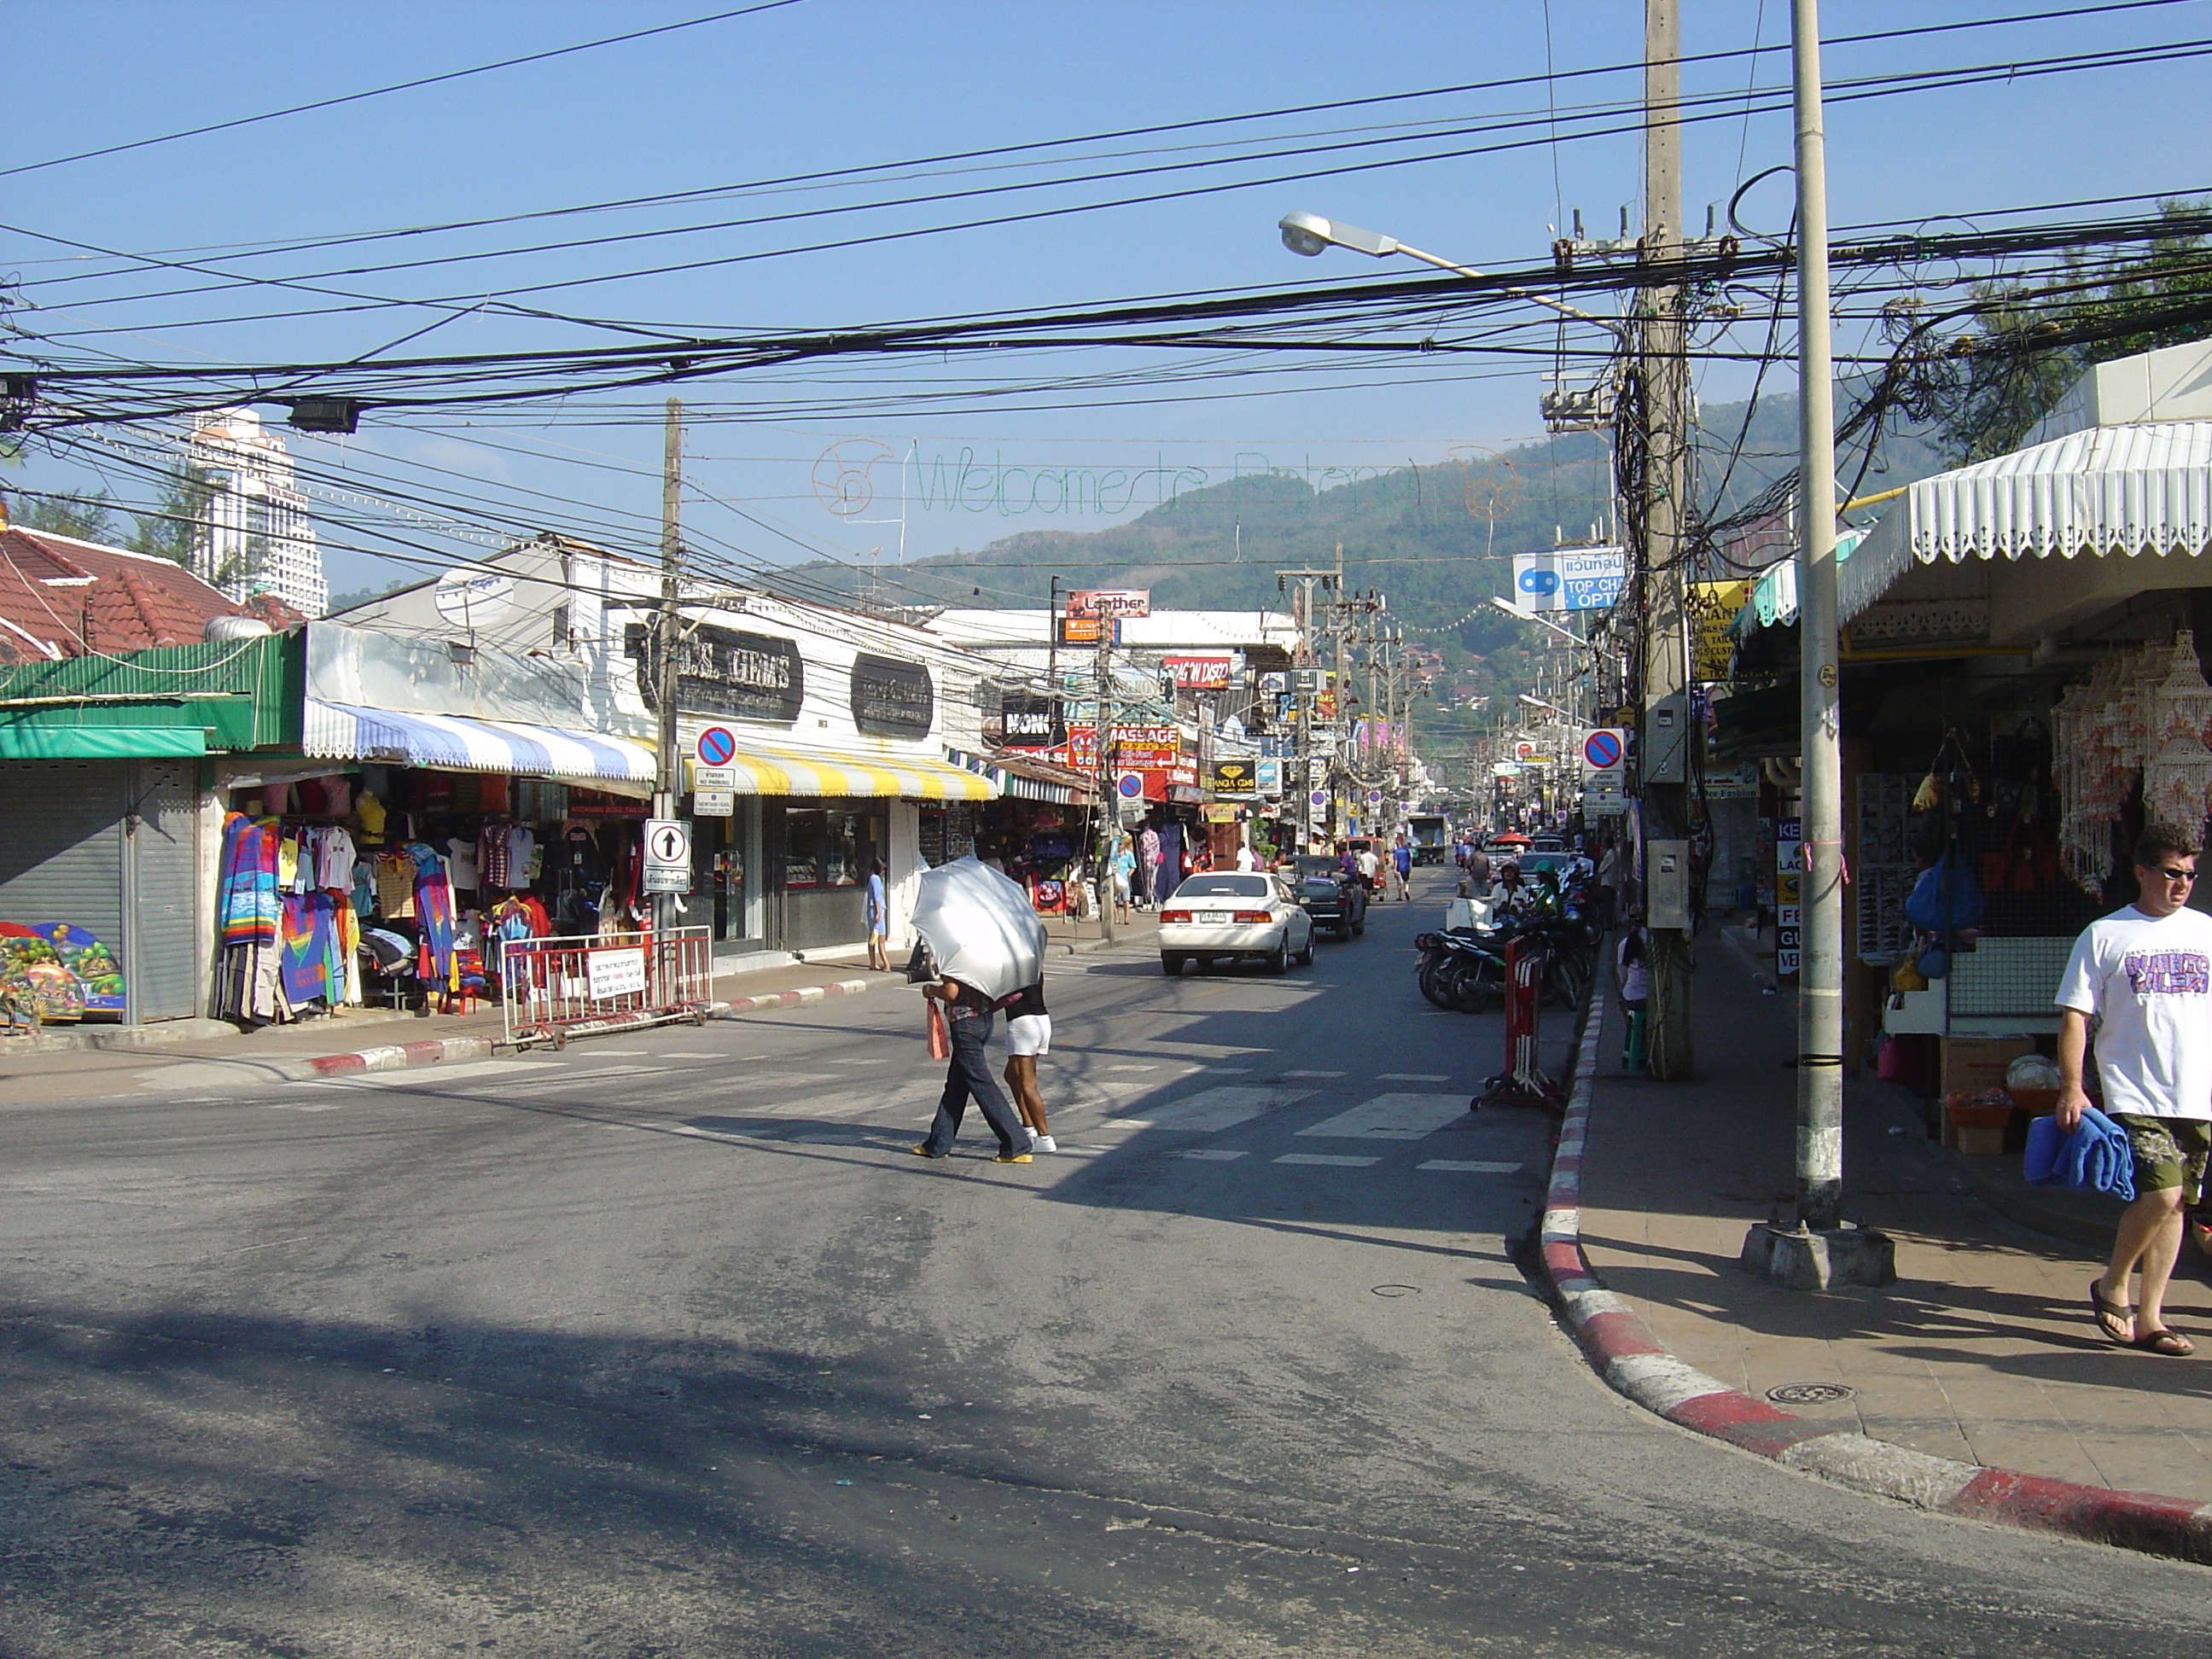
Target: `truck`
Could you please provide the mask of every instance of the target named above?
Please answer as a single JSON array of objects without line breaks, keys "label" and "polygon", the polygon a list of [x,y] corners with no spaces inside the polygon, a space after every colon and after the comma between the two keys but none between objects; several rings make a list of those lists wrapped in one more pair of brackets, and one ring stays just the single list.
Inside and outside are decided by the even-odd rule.
[{"label": "truck", "polygon": [[1445,860],[1449,844],[1447,820],[1442,814],[1410,814],[1407,820],[1408,835],[1416,864],[1442,864]]}]

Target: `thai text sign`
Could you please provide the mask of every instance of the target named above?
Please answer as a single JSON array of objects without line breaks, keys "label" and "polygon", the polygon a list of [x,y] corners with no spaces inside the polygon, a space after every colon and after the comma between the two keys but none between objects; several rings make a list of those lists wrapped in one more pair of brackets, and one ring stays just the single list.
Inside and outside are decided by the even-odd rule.
[{"label": "thai text sign", "polygon": [[1513,603],[1529,612],[1592,611],[1609,608],[1616,599],[1626,580],[1626,556],[1623,549],[1616,546],[1559,550],[1515,556]]}]

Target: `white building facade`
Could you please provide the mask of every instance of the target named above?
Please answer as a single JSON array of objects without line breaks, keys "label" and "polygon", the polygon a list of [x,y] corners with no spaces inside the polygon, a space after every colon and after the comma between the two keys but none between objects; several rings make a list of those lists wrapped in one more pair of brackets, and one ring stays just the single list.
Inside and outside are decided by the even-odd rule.
[{"label": "white building facade", "polygon": [[202,472],[210,490],[194,553],[194,572],[237,603],[269,592],[306,617],[319,617],[327,610],[329,592],[321,551],[307,510],[307,499],[295,488],[294,465],[282,435],[268,430],[252,410],[222,410],[193,432],[190,443],[189,459]]}]

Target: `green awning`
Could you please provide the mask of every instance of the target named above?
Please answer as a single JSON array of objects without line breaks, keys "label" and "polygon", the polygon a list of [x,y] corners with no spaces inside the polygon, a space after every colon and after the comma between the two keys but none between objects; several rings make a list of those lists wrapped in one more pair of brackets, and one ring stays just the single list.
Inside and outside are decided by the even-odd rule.
[{"label": "green awning", "polygon": [[205,731],[195,726],[64,726],[39,723],[0,721],[0,760],[109,759],[204,756],[207,751]]}]

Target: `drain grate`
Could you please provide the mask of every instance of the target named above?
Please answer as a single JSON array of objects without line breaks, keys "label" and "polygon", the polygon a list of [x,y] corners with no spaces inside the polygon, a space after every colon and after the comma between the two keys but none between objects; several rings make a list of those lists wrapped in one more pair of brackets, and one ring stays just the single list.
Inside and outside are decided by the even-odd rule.
[{"label": "drain grate", "polygon": [[1765,1397],[1772,1402],[1787,1405],[1826,1405],[1840,1403],[1856,1398],[1856,1389],[1850,1386],[1834,1382],[1807,1382],[1777,1386],[1765,1391]]}]

